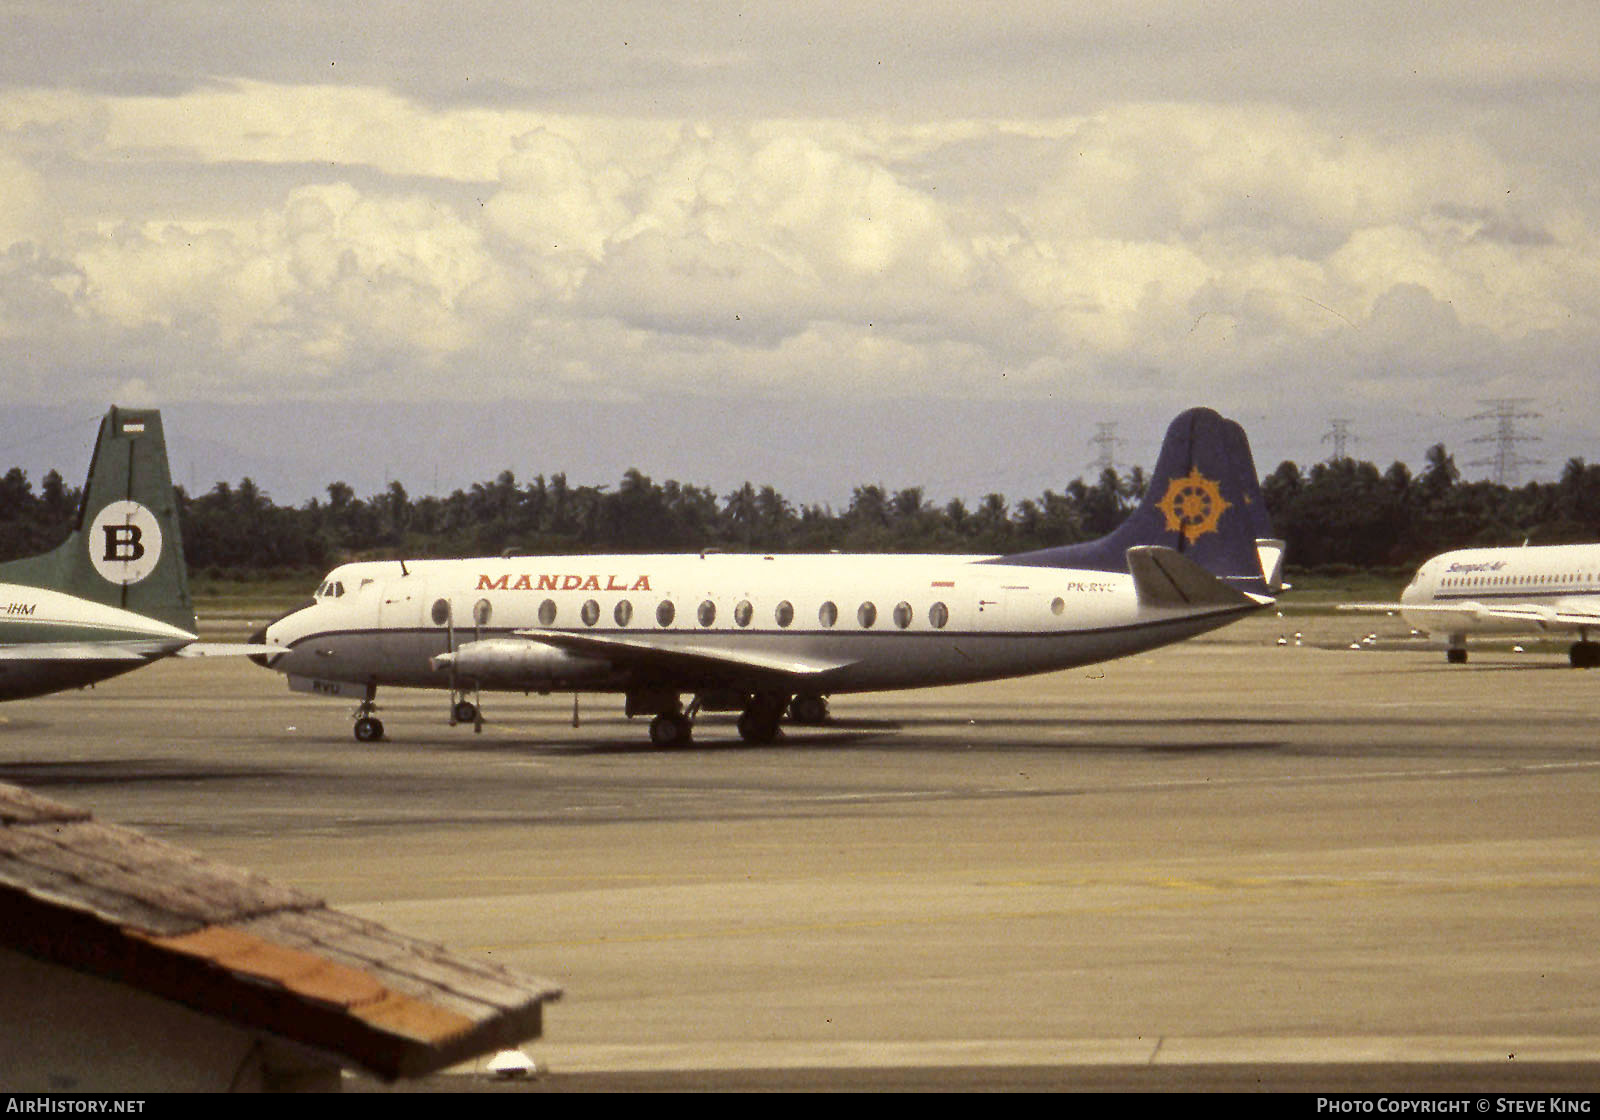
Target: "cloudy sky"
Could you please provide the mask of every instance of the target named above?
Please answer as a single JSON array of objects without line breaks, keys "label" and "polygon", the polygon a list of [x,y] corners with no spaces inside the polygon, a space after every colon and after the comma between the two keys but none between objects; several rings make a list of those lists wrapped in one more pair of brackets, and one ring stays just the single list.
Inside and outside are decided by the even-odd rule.
[{"label": "cloudy sky", "polygon": [[726,491],[748,477],[798,500],[847,504],[851,484],[926,485],[932,497],[1031,496],[1093,470],[1097,424],[1115,423],[1117,462],[1150,464],[1163,426],[1182,407],[1208,403],[1246,423],[1262,469],[1329,456],[1334,419],[1347,420],[1354,456],[1420,465],[1426,447],[1443,440],[1469,474],[1490,475],[1490,401],[1518,400],[1523,477],[1553,477],[1569,456],[1600,458],[1600,6],[1586,0],[1452,3],[1096,0],[1092,2],[738,3],[649,0],[399,2],[0,0],[0,464],[80,475],[96,418],[110,402],[163,408],[177,477],[193,491],[250,474],[276,501],[301,502],[336,477],[369,494],[396,478],[415,494],[453,489],[507,470],[613,484],[626,467]]}]

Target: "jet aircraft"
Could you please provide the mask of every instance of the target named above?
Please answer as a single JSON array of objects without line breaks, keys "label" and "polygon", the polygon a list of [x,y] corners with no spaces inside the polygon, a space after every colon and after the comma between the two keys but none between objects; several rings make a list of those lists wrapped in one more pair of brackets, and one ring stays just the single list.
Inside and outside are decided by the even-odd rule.
[{"label": "jet aircraft", "polygon": [[0,700],[26,698],[93,684],[167,656],[243,652],[240,647],[199,643],[159,411],[112,408],[102,421],[75,527],[64,543],[48,553],[0,564]]},{"label": "jet aircraft", "polygon": [[761,744],[778,737],[782,719],[811,724],[826,720],[828,696],[949,684],[1041,673],[1126,656],[1216,629],[1269,605],[1278,589],[1282,542],[1273,540],[1244,430],[1208,409],[1191,409],[1172,421],[1143,502],[1116,531],[1099,540],[1004,556],[914,555],[585,555],[354,562],[328,572],[310,603],[275,620],[251,638],[263,646],[258,663],[286,674],[292,690],[359,699],[353,732],[359,741],[381,740],[385,729],[375,713],[379,685],[448,690],[450,722],[482,726],[481,691],[621,693],[627,716],[650,716],[650,737],[658,746],[686,743],[699,712],[737,712],[740,737]]},{"label": "jet aircraft", "polygon": [[1352,603],[1339,606],[1343,611],[1399,613],[1417,631],[1446,634],[1448,662],[1466,663],[1468,633],[1522,634],[1571,633],[1578,637],[1569,650],[1570,664],[1577,668],[1600,667],[1600,643],[1590,638],[1591,633],[1600,633],[1600,543],[1457,550],[1434,556],[1419,567],[1397,603]]}]

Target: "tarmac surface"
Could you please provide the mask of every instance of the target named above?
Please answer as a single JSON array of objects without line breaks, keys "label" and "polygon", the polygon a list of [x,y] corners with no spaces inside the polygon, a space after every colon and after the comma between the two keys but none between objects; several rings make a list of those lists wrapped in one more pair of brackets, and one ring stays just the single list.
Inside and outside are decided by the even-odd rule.
[{"label": "tarmac surface", "polygon": [[469,1070],[393,1087],[398,1091],[779,1090],[1192,1090],[1427,1093],[1593,1093],[1600,1085],[1600,672],[1571,670],[1562,654],[1475,650],[1466,667],[1406,638],[1397,619],[1254,618],[1217,635],[1102,666],[999,684],[834,699],[834,722],[756,749],[740,743],[730,717],[704,717],[689,748],[658,750],[615,698],[583,698],[576,728],[571,697],[484,696],[485,729],[447,726],[444,694],[380,693],[387,742],[356,744],[348,704],[289,693],[280,677],[242,661],[169,661],[88,690],[0,707],[0,778],[309,891],[388,926],[558,981],[567,995],[546,1009],[546,1035],[524,1049],[549,1072],[528,1082],[491,1082]]}]

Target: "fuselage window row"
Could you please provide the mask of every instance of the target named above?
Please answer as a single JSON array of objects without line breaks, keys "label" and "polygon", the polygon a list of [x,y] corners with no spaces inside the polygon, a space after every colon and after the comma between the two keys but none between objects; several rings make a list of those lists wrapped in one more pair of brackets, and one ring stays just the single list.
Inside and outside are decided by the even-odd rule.
[{"label": "fuselage window row", "polygon": [[[901,601],[893,609],[892,616],[896,629],[911,629],[916,611],[909,602]],[[928,624],[935,629],[945,629],[949,620],[949,607],[939,600],[930,605],[927,614]],[[621,599],[614,606],[612,614],[617,628],[627,628],[632,624],[634,608],[631,600]],[[443,627],[452,622],[453,612],[449,600],[439,599],[433,603],[430,614],[433,624]],[[754,620],[756,607],[748,600],[739,600],[733,611],[734,622],[741,628],[748,628]],[[560,613],[557,602],[547,598],[540,602],[537,613],[539,624],[545,627],[554,625]],[[676,620],[676,606],[672,600],[663,600],[657,606],[655,613],[658,628],[670,628]],[[579,616],[584,625],[592,627],[598,624],[603,609],[597,600],[589,599],[581,604]],[[790,628],[795,618],[795,607],[785,599],[774,607],[774,620],[779,628]],[[709,598],[698,605],[696,616],[699,626],[708,628],[714,625],[717,617],[717,605]],[[877,606],[871,601],[864,601],[857,610],[858,625],[863,629],[872,629],[877,621]],[[831,601],[824,601],[819,608],[818,619],[823,628],[832,628],[838,621],[838,607]],[[478,627],[486,626],[493,612],[489,600],[479,600],[473,610],[473,621]],[[1056,599],[1051,606],[1053,612],[1060,615],[1062,600]]]}]

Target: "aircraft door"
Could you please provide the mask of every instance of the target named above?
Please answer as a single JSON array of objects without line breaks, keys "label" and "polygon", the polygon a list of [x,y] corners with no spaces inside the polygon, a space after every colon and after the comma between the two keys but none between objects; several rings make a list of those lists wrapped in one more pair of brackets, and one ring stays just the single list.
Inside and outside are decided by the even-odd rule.
[{"label": "aircraft door", "polygon": [[429,657],[445,651],[447,624],[435,622],[437,595],[431,595],[426,581],[416,575],[406,575],[378,585],[378,623],[382,674],[399,682],[412,683],[411,678],[426,674]]},{"label": "aircraft door", "polygon": [[980,630],[990,633],[1005,633],[1015,630],[1027,614],[1026,604],[1030,597],[1028,588],[1013,586],[997,586],[984,589],[979,598],[977,609]]}]

